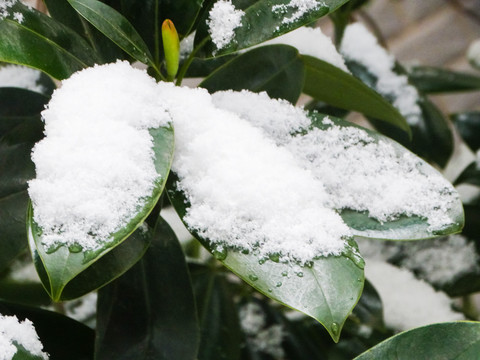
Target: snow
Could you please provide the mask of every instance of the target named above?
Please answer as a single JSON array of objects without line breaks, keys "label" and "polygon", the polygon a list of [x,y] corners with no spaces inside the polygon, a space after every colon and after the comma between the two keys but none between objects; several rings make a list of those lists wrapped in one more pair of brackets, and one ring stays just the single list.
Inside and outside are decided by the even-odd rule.
[{"label": "snow", "polygon": [[234,30],[241,26],[241,22],[244,12],[235,8],[235,7],[230,0],[218,0],[209,12],[209,17],[207,21],[209,28],[208,30],[211,36],[213,42],[219,50],[231,43],[234,38],[235,34]]},{"label": "snow", "polygon": [[43,229],[42,242],[47,249],[59,245],[79,245],[85,250],[95,250],[111,241],[111,235],[125,226],[144,206],[146,197],[150,196],[155,185],[165,174],[156,174],[152,139],[148,129],[168,125],[170,118],[159,100],[156,82],[143,71],[132,68],[126,61],[108,65],[97,66],[78,72],[62,83],[62,87],[55,91],[47,109],[41,113],[45,123],[45,138],[34,146],[32,156],[36,169],[36,178],[29,182],[29,194],[33,204],[35,222]]},{"label": "snow", "polygon": [[467,51],[467,57],[471,64],[472,63],[475,67],[480,67],[480,39],[477,40],[471,43]]},{"label": "snow", "polygon": [[70,317],[78,321],[83,322],[95,317],[96,311],[97,301],[97,297],[98,297],[96,292],[92,292],[80,298],[70,302],[65,303],[65,314]]},{"label": "snow", "polygon": [[300,19],[305,15],[312,11],[318,10],[321,7],[327,7],[326,3],[322,1],[312,0],[291,0],[288,4],[284,4],[276,5],[272,6],[272,12],[283,14],[287,12],[291,11],[291,9],[296,9],[290,17],[284,17],[281,24],[290,24]]},{"label": "snow", "polygon": [[301,54],[315,57],[331,64],[349,73],[349,71],[345,64],[342,56],[337,51],[330,38],[322,33],[321,28],[300,27],[300,28],[260,44],[259,46],[278,44],[284,44],[292,46],[298,49]]},{"label": "snow", "polygon": [[10,14],[10,8],[18,1],[16,0],[0,0],[0,20],[2,20],[9,16]]},{"label": "snow", "polygon": [[396,74],[393,70],[395,65],[395,61],[394,57],[378,44],[377,40],[361,23],[355,23],[348,26],[345,31],[340,50],[346,59],[355,61],[366,67],[371,74],[378,78],[375,88],[378,92],[387,97],[393,98],[393,104],[406,119],[410,125],[414,125],[418,124],[421,114],[421,109],[418,104],[419,98],[419,94],[415,87],[409,85],[407,76]]},{"label": "snow", "polygon": [[[234,113],[216,108],[212,102],[212,97],[203,89],[184,89],[162,84],[170,113],[175,122],[176,152],[172,169],[181,178],[177,187],[185,193],[190,206],[184,219],[191,230],[195,230],[200,236],[210,240],[219,252],[233,248],[255,252],[261,259],[279,253],[280,261],[297,261],[303,264],[317,256],[341,253],[345,246],[344,237],[351,235],[349,230],[336,212],[323,206],[327,198],[320,182],[312,178],[309,172],[299,167],[296,160],[286,149],[279,147],[264,135],[262,131]],[[300,110],[290,107],[290,115]],[[276,114],[287,110],[283,107],[279,107]],[[183,102],[186,98],[190,99],[188,108]],[[276,104],[274,100],[267,99],[269,103]]]},{"label": "snow", "polygon": [[194,41],[196,32],[195,31],[183,38],[181,42],[180,43],[180,55],[182,59],[186,58],[191,54],[194,49]]},{"label": "snow", "polygon": [[453,311],[451,307],[451,300],[442,292],[436,291],[428,284],[421,280],[417,280],[411,272],[405,269],[401,269],[389,264],[383,262],[371,260],[366,263],[365,272],[367,278],[373,285],[378,292],[383,302],[384,320],[387,327],[398,331],[402,331],[429,324],[441,322],[464,320],[464,316],[460,313]]},{"label": "snow", "polygon": [[228,91],[213,94],[215,106],[232,111],[255,126],[263,129],[264,135],[272,139],[279,146],[287,150],[295,159],[295,163],[311,174],[320,185],[320,191],[327,191],[325,206],[339,210],[346,208],[361,211],[368,211],[370,216],[382,222],[393,220],[404,214],[408,216],[417,215],[427,220],[431,231],[443,229],[445,226],[454,224],[448,213],[458,196],[452,185],[411,153],[398,154],[397,149],[390,143],[373,139],[365,130],[353,127],[332,126],[331,119],[324,118],[324,124],[329,126],[326,130],[314,129],[305,134],[299,133],[310,126],[310,121],[302,110],[294,107],[285,101],[273,101],[265,94],[256,94],[244,91],[240,93]]},{"label": "snow", "polygon": [[282,325],[276,324],[267,327],[266,317],[261,307],[256,303],[252,302],[248,302],[240,308],[239,314],[240,324],[244,332],[247,336],[247,341],[252,349],[257,352],[261,352],[269,355],[276,359],[283,359],[285,355],[282,343],[285,331]]},{"label": "snow", "polygon": [[41,73],[40,71],[23,66],[17,65],[6,65],[0,67],[0,87],[17,87],[22,88],[41,93],[44,93],[46,89],[39,83]]},{"label": "snow", "polygon": [[0,360],[12,360],[17,352],[17,346],[21,346],[31,354],[42,358],[43,359],[48,359],[48,355],[42,351],[43,347],[35,330],[31,321],[26,319],[20,323],[16,316],[6,316],[0,315]]}]

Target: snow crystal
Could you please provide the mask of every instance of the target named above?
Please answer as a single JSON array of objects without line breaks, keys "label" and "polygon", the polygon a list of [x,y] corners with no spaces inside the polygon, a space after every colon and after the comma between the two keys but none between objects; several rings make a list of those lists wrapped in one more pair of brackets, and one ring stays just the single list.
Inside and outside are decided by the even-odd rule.
[{"label": "snow crystal", "polygon": [[[257,127],[262,128],[265,134],[289,152],[295,159],[297,166],[301,166],[319,182],[321,191],[326,191],[326,206],[336,209],[350,209],[360,211],[368,211],[370,216],[382,222],[393,220],[404,214],[408,216],[416,215],[427,219],[430,231],[439,230],[454,223],[448,212],[458,195],[451,184],[412,154],[407,152],[400,155],[392,144],[385,141],[376,141],[363,129],[352,127],[329,126],[325,131],[315,128],[304,134],[291,135],[309,127],[310,121],[303,110],[296,108],[284,101],[271,100],[264,94],[256,94],[245,91],[241,93],[226,91],[212,95],[216,106],[236,113]],[[328,125],[332,121],[327,118],[323,124]]]},{"label": "snow crystal", "polygon": [[45,89],[39,82],[41,74],[40,71],[23,66],[15,65],[6,65],[0,67],[0,87],[17,87],[26,89],[37,92],[44,93]]},{"label": "snow crystal", "polygon": [[194,41],[196,32],[195,31],[188,35],[189,36],[184,37],[180,43],[180,54],[181,58],[185,58],[189,56],[192,52],[194,48]]},{"label": "snow crystal", "polygon": [[464,320],[463,314],[451,310],[451,300],[442,292],[436,291],[427,283],[421,280],[417,280],[411,272],[405,269],[401,269],[387,263],[376,261],[370,261],[366,263],[365,272],[367,278],[373,285],[378,292],[382,300],[383,306],[385,324],[390,328],[398,331],[402,331],[432,323]]},{"label": "snow crystal", "polygon": [[6,316],[0,315],[0,360],[12,360],[17,351],[16,345],[20,345],[31,354],[42,358],[43,359],[48,359],[48,355],[42,351],[43,347],[35,330],[31,321],[26,319],[20,323],[16,316]]},{"label": "snow crystal", "polygon": [[2,20],[11,15],[10,12],[10,8],[18,1],[16,0],[0,0],[0,20]]},{"label": "snow crystal", "polygon": [[[213,104],[211,96],[203,89],[186,89],[161,84],[164,89],[164,98],[175,123],[176,152],[172,168],[180,179],[178,186],[185,194],[190,206],[184,219],[190,228],[211,241],[220,252],[226,247],[254,251],[261,257],[279,253],[281,261],[297,261],[303,264],[317,256],[341,253],[345,245],[343,238],[351,233],[336,212],[323,206],[327,198],[321,183],[313,178],[308,171],[299,167],[296,160],[285,148],[279,147],[264,135],[262,131],[234,113],[216,108]],[[292,107],[287,111],[283,106],[275,111],[289,112],[290,116],[298,110]],[[189,98],[189,107],[184,102],[185,98]],[[257,104],[248,104],[255,108]],[[269,99],[268,103],[276,103]]]},{"label": "snow crystal", "polygon": [[292,0],[287,4],[274,5],[271,10],[276,13],[286,13],[290,9],[297,9],[290,17],[285,17],[282,21],[283,24],[289,24],[294,22],[298,20],[308,13],[308,12],[317,10],[321,7],[327,7],[326,3],[322,1],[314,0]]},{"label": "snow crystal", "polygon": [[259,304],[249,302],[241,307],[239,312],[240,324],[247,337],[247,341],[252,349],[255,351],[264,353],[270,355],[275,359],[283,359],[285,355],[282,346],[283,337],[285,332],[282,325],[276,324],[277,325],[266,326],[266,319],[265,314]]},{"label": "snow crystal", "polygon": [[156,82],[143,71],[132,68],[126,61],[90,68],[79,72],[63,82],[61,88],[55,91],[47,109],[42,114],[45,124],[45,138],[34,146],[32,157],[36,167],[36,179],[29,182],[29,194],[33,204],[35,221],[42,229],[42,241],[46,248],[58,245],[80,245],[85,250],[95,250],[111,240],[111,235],[126,225],[144,206],[144,199],[152,193],[155,183],[165,174],[156,174],[152,139],[148,129],[167,125],[170,119],[159,99]]},{"label": "snow crystal", "polygon": [[385,96],[393,98],[393,104],[406,119],[410,125],[417,125],[421,114],[421,109],[418,104],[419,96],[418,92],[415,87],[409,85],[407,76],[397,74],[393,71],[395,64],[395,58],[379,45],[377,40],[361,23],[355,23],[348,26],[345,31],[340,50],[347,60],[353,60],[365,66],[371,74],[377,76],[376,90]]},{"label": "snow crystal", "polygon": [[342,57],[337,51],[330,38],[322,33],[321,29],[319,28],[300,27],[300,28],[260,44],[260,46],[275,44],[284,44],[292,46],[298,49],[301,54],[312,56],[327,62],[349,73]]},{"label": "snow crystal", "polygon": [[208,30],[211,36],[213,43],[216,45],[217,49],[222,49],[232,41],[235,35],[235,29],[241,26],[241,22],[244,12],[240,10],[237,10],[230,0],[218,0],[209,12],[209,19],[207,20]]}]

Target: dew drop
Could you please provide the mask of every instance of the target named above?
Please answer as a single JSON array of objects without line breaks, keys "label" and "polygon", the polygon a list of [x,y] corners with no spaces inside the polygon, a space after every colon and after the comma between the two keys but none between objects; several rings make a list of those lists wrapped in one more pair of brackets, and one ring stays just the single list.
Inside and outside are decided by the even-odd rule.
[{"label": "dew drop", "polygon": [[297,275],[299,277],[303,277],[304,276],[303,272],[298,272]]},{"label": "dew drop", "polygon": [[226,258],[228,254],[227,249],[223,247],[219,247],[214,250],[213,251],[213,255],[216,259],[221,261],[226,259]]},{"label": "dew drop", "polygon": [[249,275],[249,279],[252,281],[256,281],[258,280],[258,276],[254,274],[250,274],[252,275]]},{"label": "dew drop", "polygon": [[261,259],[257,262],[261,265],[263,265],[266,261],[266,259]]},{"label": "dew drop", "polygon": [[280,274],[285,277],[288,276],[288,272],[286,271],[284,271]]},{"label": "dew drop", "polygon": [[247,255],[251,252],[247,249],[243,249],[241,252],[242,254]]},{"label": "dew drop", "polygon": [[77,244],[74,244],[69,247],[69,251],[72,253],[78,253],[82,251],[83,249],[81,245]]},{"label": "dew drop", "polygon": [[335,322],[334,321],[331,325],[331,330],[333,334],[333,335],[337,336],[339,332],[339,325]]},{"label": "dew drop", "polygon": [[270,254],[269,257],[270,260],[276,263],[279,263],[280,259],[280,254],[278,253],[272,253],[274,254]]},{"label": "dew drop", "polygon": [[276,287],[281,287],[282,286],[282,282],[277,282],[276,285]]},{"label": "dew drop", "polygon": [[307,268],[313,268],[314,264],[313,261],[308,261],[310,262],[306,262],[305,265]]},{"label": "dew drop", "polygon": [[268,292],[272,293],[270,292],[274,291],[270,288],[268,290]]}]

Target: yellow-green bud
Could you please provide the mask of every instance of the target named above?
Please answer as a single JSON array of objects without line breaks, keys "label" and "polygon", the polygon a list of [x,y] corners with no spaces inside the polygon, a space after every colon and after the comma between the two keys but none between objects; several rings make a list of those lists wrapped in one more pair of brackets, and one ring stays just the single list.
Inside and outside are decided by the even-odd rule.
[{"label": "yellow-green bud", "polygon": [[162,25],[162,32],[163,46],[165,55],[165,59],[167,75],[167,78],[170,82],[174,79],[177,73],[179,65],[180,49],[179,39],[178,34],[172,21],[166,18]]}]

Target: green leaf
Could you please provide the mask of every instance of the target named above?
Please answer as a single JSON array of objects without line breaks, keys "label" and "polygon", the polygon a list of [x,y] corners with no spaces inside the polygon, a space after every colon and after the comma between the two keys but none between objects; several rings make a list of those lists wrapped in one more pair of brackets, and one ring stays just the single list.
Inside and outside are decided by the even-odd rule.
[{"label": "green leaf", "polygon": [[[0,301],[0,313],[3,315],[16,316],[22,321],[26,318],[31,320],[40,339],[44,347],[43,351],[48,353],[51,359],[88,360],[93,359],[93,352],[95,333],[93,330],[78,322],[67,317],[54,312],[32,307]],[[17,356],[13,358],[17,360]]]},{"label": "green leaf", "polygon": [[[260,292],[273,299],[287,306],[300,311],[322,323],[335,341],[338,341],[342,327],[348,315],[357,302],[361,294],[364,279],[363,268],[363,260],[352,251],[341,256],[332,256],[319,258],[307,266],[295,268],[288,264],[262,259],[252,253],[247,254],[230,249],[224,253],[218,253],[208,240],[194,233],[195,237],[224,265],[246,282]],[[167,187],[170,200],[179,215],[183,220],[188,207],[183,193],[176,188],[177,179],[172,173],[169,178]],[[353,242],[352,247],[357,246]]]},{"label": "green leaf", "polygon": [[476,91],[480,90],[480,77],[469,73],[463,72],[453,71],[445,69],[427,66],[415,66],[409,70],[409,80],[421,91],[428,94],[434,94],[469,91]]},{"label": "green leaf", "polygon": [[304,75],[304,67],[300,59],[298,52],[295,48],[284,45],[272,45],[254,49],[235,58],[219,68],[207,77],[199,86],[205,88],[211,93],[223,90],[230,90],[239,91],[245,89],[255,92],[259,92],[266,91],[271,98],[279,98],[286,99],[295,105],[302,91]]},{"label": "green leaf", "polygon": [[[213,54],[217,56],[234,52],[260,43],[288,32],[311,22],[334,11],[341,6],[349,1],[347,0],[327,0],[320,2],[317,8],[307,11],[300,16],[296,14],[299,10],[297,6],[289,6],[290,0],[234,0],[233,3],[236,8],[244,11],[244,15],[241,19],[241,25],[234,30],[235,35],[230,43],[219,50],[216,46],[210,39],[203,50],[205,55],[210,56]],[[200,44],[205,38],[209,37],[208,28],[208,13],[198,27],[195,42],[196,45]]]},{"label": "green leaf", "polygon": [[125,57],[122,51],[110,40],[95,28],[90,25],[82,16],[75,11],[68,1],[62,0],[44,0],[45,5],[47,6],[48,12],[51,17],[69,27],[84,38],[88,42],[103,61],[98,63],[108,63],[113,62],[117,59],[122,59]]},{"label": "green leaf", "polygon": [[[403,132],[387,123],[371,117],[369,119],[376,129],[397,141],[415,153],[428,161],[432,161],[443,167],[446,165],[453,151],[453,135],[447,120],[439,109],[425,96],[420,93],[417,104],[420,108],[421,112],[420,116],[415,115],[408,119],[412,134],[411,139]],[[353,61],[345,61],[352,74],[361,80],[370,87],[375,89],[378,79],[372,74],[362,65]],[[398,62],[393,70],[397,75],[408,75]],[[394,99],[386,97],[387,100],[393,103]]]},{"label": "green leaf", "polygon": [[[145,359],[174,359],[195,360],[199,338],[199,331],[196,317],[194,297],[184,256],[175,234],[163,219],[159,218],[152,240],[152,244],[140,262],[114,282],[99,291],[97,318],[96,359],[140,360]],[[126,312],[125,309],[135,310]]]},{"label": "green leaf", "polygon": [[374,90],[355,77],[344,71],[322,60],[310,56],[302,55],[301,58],[305,65],[306,72],[305,79],[304,92],[318,100],[321,100],[333,106],[344,109],[358,111],[368,116],[385,121],[403,130],[406,134],[410,134],[410,128],[406,121],[394,106]]},{"label": "green leaf", "polygon": [[480,111],[472,111],[470,112],[466,112],[453,114],[450,116],[453,121],[456,128],[460,134],[462,138],[475,153],[480,147]]},{"label": "green leaf", "polygon": [[30,280],[16,280],[12,278],[0,279],[0,298],[3,300],[25,305],[38,306],[47,306],[51,304],[51,299],[45,291],[41,283]]},{"label": "green leaf", "polygon": [[10,9],[10,14],[19,13],[23,15],[23,20],[21,24],[12,19],[12,15],[0,21],[0,61],[25,65],[41,70],[57,79],[66,79],[73,73],[86,67],[94,65],[97,59],[93,50],[83,39],[72,30],[44,14],[27,7],[20,2],[16,2]]},{"label": "green leaf", "polygon": [[[395,220],[380,222],[373,218],[369,217],[368,213],[345,209],[341,210],[340,214],[345,223],[350,227],[354,235],[364,237],[391,240],[417,240],[460,232],[464,224],[464,217],[462,205],[459,198],[448,212],[450,219],[454,220],[454,223],[440,231],[430,232],[428,222],[424,219],[417,216],[402,216]],[[329,119],[336,125],[342,127],[353,127],[360,128],[368,133],[369,136],[377,142],[381,141],[392,145],[399,160],[409,151],[391,139],[378,133],[356,125],[344,120],[333,118]],[[324,130],[331,126],[323,123],[323,115],[319,114],[312,114],[312,127]],[[442,176],[434,168],[424,161],[418,158],[417,162],[422,164],[422,172],[436,176]]]},{"label": "green leaf", "polygon": [[205,266],[192,264],[190,268],[195,295],[201,332],[201,339],[198,356],[198,360],[208,360],[212,359],[221,360],[240,360],[240,349],[242,340],[239,321],[236,309],[233,300],[234,297],[229,288],[225,278],[225,274],[214,268],[210,268]]},{"label": "green leaf", "polygon": [[397,359],[448,359],[467,360],[476,359],[480,353],[480,322],[452,322],[450,323],[441,323],[418,328],[401,333],[388,339],[357,357],[356,360],[380,359],[390,360]]},{"label": "green leaf", "polygon": [[[152,195],[145,200],[145,205],[129,223],[122,229],[111,235],[113,240],[105,244],[97,251],[80,251],[62,246],[52,252],[46,250],[42,244],[42,229],[33,221],[33,209],[29,209],[27,224],[29,231],[30,246],[37,269],[47,291],[55,301],[75,298],[93,290],[111,281],[126,271],[138,261],[146,250],[150,241],[150,235],[139,230],[134,235],[130,236],[144,221],[157,203],[163,191],[170,168],[173,156],[174,137],[172,126],[149,129],[154,140],[155,168],[158,174],[163,174],[162,178],[156,181]],[[112,251],[118,246],[118,251]]]},{"label": "green leaf", "polygon": [[477,161],[473,161],[469,166],[467,166],[457,178],[454,183],[456,185],[464,183],[473,185],[480,186],[480,167]]},{"label": "green leaf", "polygon": [[141,62],[156,68],[154,61],[146,44],[128,20],[121,14],[109,6],[97,0],[68,0],[72,7],[90,23],[132,57]]}]

